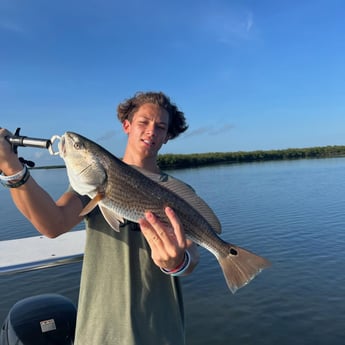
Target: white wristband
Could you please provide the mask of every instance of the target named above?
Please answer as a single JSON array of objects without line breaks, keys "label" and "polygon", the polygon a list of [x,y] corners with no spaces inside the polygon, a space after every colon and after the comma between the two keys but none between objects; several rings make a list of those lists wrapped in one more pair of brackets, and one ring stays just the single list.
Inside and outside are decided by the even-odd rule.
[{"label": "white wristband", "polygon": [[0,180],[6,182],[10,182],[12,181],[19,180],[25,175],[27,167],[25,165],[22,170],[15,174],[14,175],[6,176],[2,174],[0,176]]},{"label": "white wristband", "polygon": [[191,262],[191,260],[190,253],[186,249],[184,260],[180,267],[178,267],[178,269],[169,270],[162,268],[160,268],[162,272],[168,275],[175,276],[180,276],[184,274],[189,267]]}]

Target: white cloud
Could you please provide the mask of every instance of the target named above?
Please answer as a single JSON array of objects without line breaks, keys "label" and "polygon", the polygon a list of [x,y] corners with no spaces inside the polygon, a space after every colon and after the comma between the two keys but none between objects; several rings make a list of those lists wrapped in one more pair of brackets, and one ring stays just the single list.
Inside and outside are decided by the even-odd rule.
[{"label": "white cloud", "polygon": [[234,128],[234,125],[226,123],[219,127],[215,128],[212,126],[206,126],[197,128],[193,130],[187,131],[183,136],[184,138],[188,138],[201,135],[206,135],[213,136],[222,134],[226,133],[230,131]]},{"label": "white cloud", "polygon": [[246,23],[246,31],[249,32],[250,32],[254,24],[253,18],[253,14],[251,13],[252,12],[248,13],[248,15]]},{"label": "white cloud", "polygon": [[253,30],[255,27],[254,16],[253,12],[246,9],[232,8],[228,7],[222,8],[223,7],[214,8],[203,9],[200,14],[200,25],[201,29],[210,35],[219,42],[224,44],[228,44],[238,40],[247,40],[251,38],[253,34]]}]

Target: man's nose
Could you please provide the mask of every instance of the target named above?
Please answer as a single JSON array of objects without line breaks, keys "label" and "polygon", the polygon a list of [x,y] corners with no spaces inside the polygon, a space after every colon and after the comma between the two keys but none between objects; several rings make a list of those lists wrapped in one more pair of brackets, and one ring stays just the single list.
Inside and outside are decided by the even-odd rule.
[{"label": "man's nose", "polygon": [[146,131],[147,134],[151,136],[155,136],[155,126],[153,125],[150,126],[149,125]]}]

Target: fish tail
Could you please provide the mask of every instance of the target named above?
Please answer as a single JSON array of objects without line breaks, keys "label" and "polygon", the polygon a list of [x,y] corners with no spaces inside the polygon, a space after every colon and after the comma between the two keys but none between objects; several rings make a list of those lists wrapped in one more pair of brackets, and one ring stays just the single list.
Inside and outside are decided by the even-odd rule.
[{"label": "fish tail", "polygon": [[223,271],[224,276],[228,286],[232,293],[234,293],[240,288],[247,284],[257,275],[264,269],[271,265],[269,261],[264,258],[254,254],[242,248],[229,244],[227,244],[227,254],[218,256],[218,260]]}]

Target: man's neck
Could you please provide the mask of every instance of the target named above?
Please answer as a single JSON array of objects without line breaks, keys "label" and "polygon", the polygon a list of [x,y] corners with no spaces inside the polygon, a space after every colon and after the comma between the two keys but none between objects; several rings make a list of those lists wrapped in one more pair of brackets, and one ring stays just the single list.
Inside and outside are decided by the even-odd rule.
[{"label": "man's neck", "polygon": [[129,153],[126,151],[124,155],[122,161],[129,165],[133,165],[153,173],[160,173],[160,170],[157,164],[157,161],[155,157],[145,157],[147,158],[138,157]]}]

